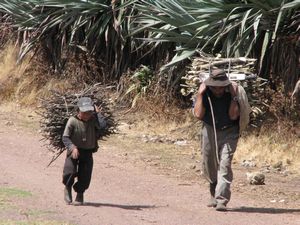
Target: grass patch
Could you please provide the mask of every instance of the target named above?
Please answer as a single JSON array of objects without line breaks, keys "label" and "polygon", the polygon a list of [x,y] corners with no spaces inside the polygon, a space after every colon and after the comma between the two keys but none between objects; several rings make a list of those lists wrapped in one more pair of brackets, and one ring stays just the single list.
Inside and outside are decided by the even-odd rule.
[{"label": "grass patch", "polygon": [[33,195],[29,192],[23,190],[12,188],[10,188],[0,187],[0,209],[2,210],[14,207],[10,204],[11,198],[24,198],[32,196]]},{"label": "grass patch", "polygon": [[12,215],[16,213],[18,214],[20,213],[28,216],[30,219],[26,220],[22,220],[4,219],[0,219],[0,225],[71,225],[70,223],[62,222],[63,221],[43,220],[44,216],[55,213],[54,211],[46,211],[35,209],[22,210],[17,207],[12,205],[11,202],[13,198],[25,198],[33,196],[30,192],[15,188],[12,188],[0,187],[0,209],[2,213],[6,212],[7,214]]},{"label": "grass patch", "polygon": [[[173,170],[176,175],[181,174],[188,178],[192,178],[199,175],[198,171],[202,169],[201,164],[200,136],[201,126],[197,121],[193,122],[188,118],[180,123],[173,121],[169,122],[156,121],[144,115],[137,113],[133,113],[132,115],[128,115],[121,126],[119,135],[108,140],[107,146],[115,146],[128,157],[132,156],[135,160],[144,162],[148,165],[152,165],[160,169],[164,169],[168,171]],[[238,144],[237,150],[234,156],[234,162],[239,164],[246,160],[251,160],[259,167],[267,165],[273,166],[281,162],[283,169],[293,173],[299,173],[298,169],[300,165],[300,141],[296,134],[288,134],[280,132],[276,129],[270,128],[262,131],[258,134],[253,132],[241,137]],[[170,144],[162,142],[144,142],[143,136],[162,136],[173,140],[182,139],[187,141],[187,145],[182,145]]]},{"label": "grass patch", "polygon": [[29,197],[33,195],[30,192],[19,189],[13,188],[0,187],[0,199],[5,199],[13,197],[20,197],[24,198],[25,197]]},{"label": "grass patch", "polygon": [[29,220],[23,221],[7,220],[0,220],[0,225],[70,225],[72,224],[60,221],[49,221],[39,220],[27,221]]},{"label": "grass patch", "polygon": [[300,172],[298,171],[300,164],[300,139],[292,135],[286,135],[280,134],[275,131],[270,131],[270,133],[265,133],[258,136],[256,135],[249,135],[240,139],[237,150],[235,154],[235,159],[240,162],[244,160],[252,160],[256,162],[259,166],[267,164],[272,165],[282,161],[282,165],[290,170],[296,172]]}]

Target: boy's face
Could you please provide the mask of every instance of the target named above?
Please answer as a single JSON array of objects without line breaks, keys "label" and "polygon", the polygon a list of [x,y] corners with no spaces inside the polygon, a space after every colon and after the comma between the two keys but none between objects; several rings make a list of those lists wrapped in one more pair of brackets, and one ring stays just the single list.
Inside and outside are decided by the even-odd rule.
[{"label": "boy's face", "polygon": [[226,87],[209,86],[209,88],[216,97],[222,97],[225,92],[225,89]]},{"label": "boy's face", "polygon": [[91,111],[83,112],[79,111],[79,116],[81,120],[86,121],[90,120],[93,115],[93,111]]}]

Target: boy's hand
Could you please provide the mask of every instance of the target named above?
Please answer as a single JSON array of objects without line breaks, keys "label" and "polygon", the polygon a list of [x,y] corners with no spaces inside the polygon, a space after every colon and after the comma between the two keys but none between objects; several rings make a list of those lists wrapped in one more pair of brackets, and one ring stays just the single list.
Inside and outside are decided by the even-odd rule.
[{"label": "boy's hand", "polygon": [[96,105],[94,105],[95,111],[96,113],[100,113],[102,109],[102,108]]},{"label": "boy's hand", "polygon": [[78,159],[79,155],[79,149],[78,151],[77,147],[74,147],[72,151],[71,156],[73,159]]}]

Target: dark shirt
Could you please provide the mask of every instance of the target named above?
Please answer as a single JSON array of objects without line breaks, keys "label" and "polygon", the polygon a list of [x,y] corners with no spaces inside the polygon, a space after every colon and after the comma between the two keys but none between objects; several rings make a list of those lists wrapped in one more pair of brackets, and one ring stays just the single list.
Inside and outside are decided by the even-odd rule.
[{"label": "dark shirt", "polygon": [[88,121],[84,121],[80,120],[77,116],[74,116],[70,117],[66,125],[63,135],[63,141],[68,150],[72,150],[75,144],[75,146],[81,149],[97,149],[98,147],[97,140],[100,136],[100,131],[106,127],[106,122],[103,116],[99,113],[96,116],[96,114]]},{"label": "dark shirt", "polygon": [[215,119],[216,129],[221,129],[226,127],[230,127],[238,124],[239,119],[235,120],[231,120],[229,117],[229,109],[231,102],[231,95],[229,92],[225,92],[223,96],[219,97],[214,96],[210,90],[208,89],[203,96],[203,105],[205,109],[206,109],[205,114],[202,120],[206,123],[211,126],[213,126],[211,111],[210,105],[208,100],[208,96],[210,96],[211,101],[213,108],[214,117]]}]

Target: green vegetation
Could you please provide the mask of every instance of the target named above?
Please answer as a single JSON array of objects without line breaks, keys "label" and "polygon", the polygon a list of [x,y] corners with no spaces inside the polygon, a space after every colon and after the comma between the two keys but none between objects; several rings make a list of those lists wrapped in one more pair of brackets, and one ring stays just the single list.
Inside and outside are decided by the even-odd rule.
[{"label": "green vegetation", "polygon": [[147,66],[141,65],[141,67],[135,71],[131,77],[130,78],[130,83],[132,83],[125,93],[125,96],[131,94],[135,95],[134,96],[132,102],[132,106],[130,107],[135,107],[137,101],[139,97],[144,96],[145,96],[148,88],[150,87],[152,78],[153,76],[153,71],[150,70]]},{"label": "green vegetation", "polygon": [[31,196],[33,195],[29,192],[22,190],[14,188],[12,188],[0,187],[0,209],[2,210],[10,208],[15,207],[15,206],[11,204],[11,199],[14,198],[26,198]]},{"label": "green vegetation", "polygon": [[[5,22],[0,28],[4,33],[9,31],[13,33],[20,48],[18,59],[22,59],[30,52],[40,52],[54,72],[64,75],[68,62],[75,58],[77,62],[76,67],[89,71],[89,75],[85,81],[93,79],[104,82],[111,81],[118,81],[128,69],[136,69],[143,65],[150,67],[155,70],[168,68],[168,80],[165,85],[176,89],[179,84],[182,73],[170,70],[170,66],[189,63],[188,59],[196,55],[211,54],[215,56],[219,54],[223,57],[249,57],[258,59],[257,67],[259,74],[265,78],[274,78],[278,77],[283,79],[287,90],[291,90],[298,79],[297,69],[299,64],[297,56],[300,44],[298,39],[299,25],[299,0],[268,0],[263,2],[255,0],[197,0],[193,1],[181,0],[140,0],[102,1],[96,0],[82,1],[78,0],[68,1],[54,0],[36,1],[9,0],[0,2],[0,19]],[[180,67],[176,70],[185,70]]]},{"label": "green vegetation", "polygon": [[[222,57],[247,57],[259,59],[259,66],[260,74],[269,79],[272,68],[275,75],[290,81],[297,76],[297,70],[298,64],[293,56],[291,59],[287,53],[283,59],[281,52],[290,45],[294,45],[295,49],[299,48],[299,43],[298,36],[300,23],[299,18],[300,1],[296,0],[290,0],[286,1],[280,0],[269,0],[264,2],[253,0],[248,1],[242,0],[219,0],[215,1],[205,0],[190,1],[178,0],[171,0],[167,1],[157,0],[142,0],[136,2],[136,6],[139,12],[136,22],[140,28],[136,29],[135,33],[147,30],[150,30],[148,40],[156,43],[161,42],[174,42],[177,48],[176,55],[168,65],[169,66],[192,56],[197,52],[204,54],[221,54]],[[283,70],[279,71],[279,67],[287,68],[287,64],[290,69],[289,72]],[[298,51],[289,48],[294,54]],[[285,82],[289,86],[290,82]]]},{"label": "green vegetation", "polygon": [[[4,187],[0,187],[0,209],[2,212],[5,211],[9,211],[10,214],[13,214],[17,212],[27,216],[27,217],[34,218],[43,218],[45,215],[54,213],[56,212],[50,211],[44,211],[32,209],[28,209],[24,211],[19,209],[17,205],[12,203],[13,201],[11,200],[18,198],[18,199],[32,197],[32,193],[20,189],[14,188]],[[40,219],[32,219],[24,221],[19,221],[7,219],[0,219],[0,225],[55,225],[64,225],[70,224],[65,222],[57,221],[52,221]]]},{"label": "green vegetation", "polygon": [[0,220],[0,225],[71,225],[68,223],[57,221],[50,221],[44,220],[28,221],[22,221],[6,220]]},{"label": "green vegetation", "polygon": [[22,197],[20,198],[29,197],[33,195],[29,192],[23,190],[12,188],[10,188],[0,187],[0,199],[4,200],[12,197]]}]

